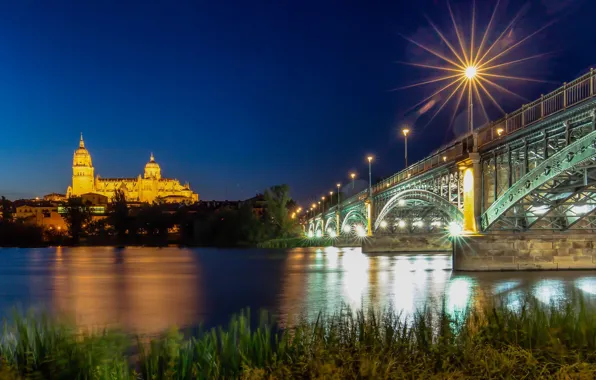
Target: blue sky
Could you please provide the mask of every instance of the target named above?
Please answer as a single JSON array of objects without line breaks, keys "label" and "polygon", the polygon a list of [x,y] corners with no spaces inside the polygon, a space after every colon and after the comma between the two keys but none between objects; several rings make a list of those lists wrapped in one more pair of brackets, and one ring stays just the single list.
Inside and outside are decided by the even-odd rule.
[{"label": "blue sky", "polygon": [[[429,59],[401,37],[400,33],[440,45],[430,37],[425,14],[448,30],[446,2],[437,0],[401,1],[109,1],[0,1],[0,193],[14,199],[65,191],[70,182],[72,154],[82,131],[98,174],[104,177],[130,177],[140,174],[152,151],[162,168],[162,175],[189,182],[202,199],[244,199],[274,184],[289,183],[294,196],[302,201],[329,191],[338,180],[347,182],[347,173],[354,169],[363,177],[367,175],[364,155],[375,154],[374,177],[387,175],[403,167],[403,144],[397,132],[403,122],[414,122],[414,132],[409,143],[411,162],[453,138],[457,127],[449,126],[450,112],[442,113],[425,129],[425,120],[413,120],[405,110],[432,92],[432,87],[389,91],[433,74],[395,62]],[[515,70],[550,83],[511,83],[510,87],[530,100],[587,71],[596,60],[596,33],[589,33],[596,4],[581,0],[530,0],[528,9],[514,29],[517,40],[552,20],[557,22],[523,46],[522,53],[549,52],[554,53]],[[520,2],[502,0],[498,26],[511,19],[520,7]],[[477,1],[479,24],[486,23],[496,1]],[[471,1],[451,1],[461,20],[467,20]],[[501,98],[506,111],[520,107],[522,100]]]}]

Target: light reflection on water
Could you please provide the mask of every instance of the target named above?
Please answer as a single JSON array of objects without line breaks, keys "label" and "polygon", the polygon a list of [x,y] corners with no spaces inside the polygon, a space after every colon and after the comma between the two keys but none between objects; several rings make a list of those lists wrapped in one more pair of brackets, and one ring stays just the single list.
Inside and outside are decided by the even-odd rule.
[{"label": "light reflection on water", "polygon": [[584,295],[589,303],[596,301],[596,273],[588,271],[538,272],[452,273],[451,257],[442,255],[365,255],[358,249],[339,249],[335,248],[278,250],[178,249],[133,248],[120,250],[109,248],[56,248],[52,249],[0,249],[0,311],[4,312],[14,305],[42,307],[69,316],[80,325],[91,326],[119,325],[129,331],[154,334],[163,331],[171,325],[185,326],[225,324],[232,314],[246,307],[271,310],[284,324],[302,315],[313,317],[322,311],[333,312],[345,305],[357,310],[362,307],[386,308],[391,307],[405,318],[426,307],[438,309],[444,304],[447,311],[455,317],[496,297],[512,310],[519,310],[524,297],[531,297],[546,305],[564,305],[574,292]]}]

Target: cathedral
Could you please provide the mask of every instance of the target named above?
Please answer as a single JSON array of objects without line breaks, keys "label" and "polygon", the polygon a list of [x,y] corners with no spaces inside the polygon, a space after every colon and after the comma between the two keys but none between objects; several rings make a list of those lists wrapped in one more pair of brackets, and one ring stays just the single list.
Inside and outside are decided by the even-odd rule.
[{"label": "cathedral", "polygon": [[95,176],[91,158],[81,135],[78,149],[74,152],[72,185],[67,188],[67,197],[75,197],[90,193],[99,194],[105,196],[111,201],[116,191],[122,190],[128,202],[146,202],[151,203],[156,200],[174,203],[182,202],[187,203],[193,203],[198,201],[198,194],[193,192],[188,183],[181,185],[179,181],[174,179],[162,178],[160,167],[151,153],[149,162],[145,165],[144,176],[139,175],[135,178],[101,178],[99,175]]}]

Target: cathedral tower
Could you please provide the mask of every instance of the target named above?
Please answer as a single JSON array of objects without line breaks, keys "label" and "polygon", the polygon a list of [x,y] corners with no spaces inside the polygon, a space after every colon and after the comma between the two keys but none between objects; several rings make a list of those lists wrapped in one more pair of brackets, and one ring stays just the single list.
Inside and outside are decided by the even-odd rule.
[{"label": "cathedral tower", "polygon": [[79,147],[74,153],[73,158],[73,170],[72,187],[70,196],[79,196],[86,193],[94,192],[94,169],[92,165],[91,157],[88,151],[85,147],[83,137],[81,132]]}]

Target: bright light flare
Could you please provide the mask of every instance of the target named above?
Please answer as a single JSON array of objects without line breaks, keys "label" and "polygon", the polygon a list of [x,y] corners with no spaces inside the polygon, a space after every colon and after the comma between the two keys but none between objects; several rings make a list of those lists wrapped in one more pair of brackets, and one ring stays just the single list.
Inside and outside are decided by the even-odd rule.
[{"label": "bright light flare", "polygon": [[363,225],[357,225],[355,229],[356,231],[356,235],[359,237],[366,237],[367,233]]},{"label": "bright light flare", "polygon": [[463,227],[459,224],[455,222],[451,222],[448,226],[448,232],[451,237],[457,237],[462,235],[463,231]]},{"label": "bright light flare", "polygon": [[465,76],[469,79],[474,79],[476,76],[477,72],[477,68],[474,66],[468,66],[465,70]]},{"label": "bright light flare", "polygon": [[[411,108],[426,107],[429,101],[437,101],[432,105],[435,109],[424,127],[428,126],[452,99],[456,99],[451,121],[453,123],[460,107],[464,94],[467,94],[468,104],[478,103],[487,120],[489,119],[484,102],[489,102],[503,114],[506,114],[493,95],[492,91],[498,91],[504,94],[524,98],[496,82],[503,80],[508,81],[545,82],[532,78],[507,75],[507,70],[512,66],[544,56],[545,54],[511,58],[507,59],[509,53],[520,50],[520,46],[552,24],[550,23],[515,41],[509,41],[524,9],[523,7],[509,23],[497,22],[496,17],[500,1],[497,2],[488,23],[482,21],[485,30],[476,30],[476,12],[473,6],[471,13],[471,29],[465,32],[458,22],[448,1],[447,6],[452,24],[453,33],[445,33],[429,19],[429,24],[442,44],[449,49],[444,52],[408,37],[404,38],[441,62],[433,65],[417,62],[400,62],[407,65],[443,73],[416,83],[401,87],[396,90],[440,83],[440,88]],[[449,34],[457,37],[455,42],[449,40]],[[495,33],[495,28],[503,26],[499,32]],[[479,37],[480,44],[474,42]],[[429,110],[425,109],[421,114]]]}]

